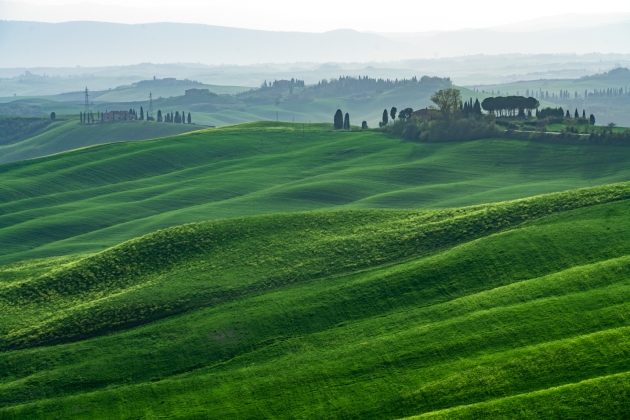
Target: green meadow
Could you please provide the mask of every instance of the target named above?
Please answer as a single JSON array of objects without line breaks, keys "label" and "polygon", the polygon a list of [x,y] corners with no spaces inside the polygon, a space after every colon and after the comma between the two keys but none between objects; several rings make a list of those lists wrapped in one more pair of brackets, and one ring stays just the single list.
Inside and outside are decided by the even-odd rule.
[{"label": "green meadow", "polygon": [[630,412],[630,204],[630,146],[541,143],[497,138],[463,142],[410,143],[373,131],[334,132],[325,124],[252,123],[149,140],[103,144],[45,157],[0,165],[0,396],[0,419],[65,418],[447,418],[628,418]]},{"label": "green meadow", "polygon": [[334,132],[324,125],[254,123],[141,142],[126,142],[87,148],[34,160],[17,162],[0,166],[0,246],[4,251],[0,261],[98,251],[121,242],[165,227],[204,220],[321,209],[380,208],[437,208],[456,207],[508,200],[544,193],[630,180],[630,147],[618,146],[549,144],[499,139],[434,144],[406,142],[372,131]]}]

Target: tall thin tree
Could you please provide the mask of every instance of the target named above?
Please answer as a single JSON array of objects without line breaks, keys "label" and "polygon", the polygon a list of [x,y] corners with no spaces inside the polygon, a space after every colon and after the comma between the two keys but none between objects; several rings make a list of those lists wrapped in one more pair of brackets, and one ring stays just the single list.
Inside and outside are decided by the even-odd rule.
[{"label": "tall thin tree", "polygon": [[342,129],[343,127],[343,112],[340,110],[342,109],[338,109],[335,114],[334,117],[334,129]]}]

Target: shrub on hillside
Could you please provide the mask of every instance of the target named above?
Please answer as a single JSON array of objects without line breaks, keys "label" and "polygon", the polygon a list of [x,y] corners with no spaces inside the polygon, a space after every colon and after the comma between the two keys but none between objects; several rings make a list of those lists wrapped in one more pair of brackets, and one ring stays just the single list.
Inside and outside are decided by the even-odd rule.
[{"label": "shrub on hillside", "polygon": [[501,134],[491,118],[471,118],[441,119],[428,121],[417,118],[412,118],[405,121],[399,120],[394,124],[388,127],[387,130],[396,136],[408,140],[412,140],[429,142],[473,140],[491,137]]}]

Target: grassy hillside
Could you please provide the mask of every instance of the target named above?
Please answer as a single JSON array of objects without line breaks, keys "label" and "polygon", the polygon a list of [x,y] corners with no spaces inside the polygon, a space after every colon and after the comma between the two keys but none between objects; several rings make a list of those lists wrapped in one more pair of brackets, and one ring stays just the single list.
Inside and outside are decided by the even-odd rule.
[{"label": "grassy hillside", "polygon": [[412,416],[432,418],[477,418],[628,417],[630,386],[630,241],[630,184],[623,183],[496,204],[446,210],[349,210],[274,215],[191,224],[159,231],[92,255],[76,255],[17,263],[0,268],[0,418],[247,418],[278,417],[397,418]]},{"label": "grassy hillside", "polygon": [[0,119],[0,145],[7,145],[31,137],[44,131],[54,122],[49,118],[10,118],[4,117]]},{"label": "grassy hillside", "polygon": [[148,123],[139,121],[87,126],[80,125],[77,120],[67,120],[57,122],[49,126],[47,130],[29,137],[20,139],[10,144],[0,145],[0,163],[3,163],[39,157],[74,149],[100,144],[125,140],[142,140],[174,135],[199,129],[199,126]]},{"label": "grassy hillside", "polygon": [[373,131],[332,132],[327,126],[257,123],[219,129],[213,129],[165,139],[104,145],[29,161],[0,165],[0,247],[3,251],[0,262],[81,252],[93,252],[164,227],[203,220],[328,208],[434,208],[453,207],[513,199],[543,193],[628,180],[630,176],[630,147],[545,144],[514,140],[493,139],[439,144],[422,144],[406,142]]},{"label": "grassy hillside", "polygon": [[210,85],[190,80],[157,79],[155,80],[146,80],[134,83],[130,85],[120,86],[107,91],[97,92],[94,96],[94,100],[98,102],[126,102],[147,101],[150,93],[152,93],[154,98],[165,98],[184,95],[185,90],[193,88],[202,89],[207,89],[211,92],[218,94],[236,94],[251,89],[247,87]]}]

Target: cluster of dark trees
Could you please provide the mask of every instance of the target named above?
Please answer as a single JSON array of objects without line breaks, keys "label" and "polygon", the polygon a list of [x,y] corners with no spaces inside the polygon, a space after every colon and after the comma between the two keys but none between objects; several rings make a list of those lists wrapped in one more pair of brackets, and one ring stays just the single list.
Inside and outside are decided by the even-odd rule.
[{"label": "cluster of dark trees", "polygon": [[482,108],[480,103],[478,99],[473,100],[471,97],[468,101],[464,102],[462,106],[461,105],[462,112],[465,117],[474,116],[482,116]]},{"label": "cluster of dark trees", "polygon": [[595,125],[596,119],[592,113],[588,118],[584,109],[581,114],[580,114],[577,108],[576,108],[572,116],[568,109],[565,111],[562,107],[554,108],[547,107],[543,109],[536,111],[536,117],[539,119],[545,119],[556,120],[559,122],[566,120],[574,120],[581,124],[586,124]]},{"label": "cluster of dark trees", "polygon": [[413,108],[405,108],[398,113],[398,108],[394,106],[389,111],[386,109],[383,110],[382,119],[379,123],[379,127],[384,127],[388,125],[391,118],[391,122],[394,123],[397,118],[402,121],[406,121],[412,116],[413,112]]},{"label": "cluster of dark trees", "polygon": [[493,115],[499,117],[519,117],[532,116],[532,111],[538,108],[540,105],[538,100],[532,97],[514,96],[510,96],[504,97],[500,96],[498,97],[489,97],[484,99],[481,103],[483,109]]},{"label": "cluster of dark trees", "polygon": [[304,80],[301,80],[293,78],[289,80],[275,80],[271,82],[267,82],[266,79],[261,86],[261,89],[269,89],[267,88],[275,89],[279,89],[277,88],[283,89],[304,88],[305,84]]},{"label": "cluster of dark trees", "polygon": [[189,111],[187,115],[183,110],[180,115],[180,111],[175,111],[175,113],[171,112],[163,114],[161,110],[157,110],[157,122],[176,123],[187,124],[192,124],[192,119],[191,114]]},{"label": "cluster of dark trees", "polygon": [[[99,111],[96,112],[96,114],[91,111],[88,112],[80,112],[80,124],[92,124],[96,122],[103,122],[106,114]],[[136,110],[131,108],[127,111],[121,111],[126,113],[124,120],[144,120],[144,115],[142,107],[141,108],[140,117]]]},{"label": "cluster of dark trees", "polygon": [[424,109],[414,112],[410,109],[401,111],[397,122],[391,126],[390,131],[394,134],[408,140],[433,141],[468,140],[492,137],[498,133],[492,117],[484,117],[479,101],[471,99],[464,102],[461,98],[461,92],[455,88],[440,89],[431,96],[431,100],[438,109]]},{"label": "cluster of dark trees", "polygon": [[97,112],[96,117],[96,119],[94,113],[90,111],[91,112],[80,112],[80,123],[83,124],[92,124],[96,122],[97,121],[101,121],[101,117],[100,112]]},{"label": "cluster of dark trees", "polygon": [[563,107],[555,108],[548,107],[543,109],[536,112],[536,116],[538,119],[542,119],[557,118],[562,119],[565,115]]},{"label": "cluster of dark trees", "polygon": [[[350,118],[349,113],[345,113],[345,117],[341,109],[338,109],[335,114],[334,117],[334,129],[338,130],[342,129],[346,130],[350,130]],[[363,124],[364,122],[367,127],[367,123],[364,121]]]},{"label": "cluster of dark trees", "polygon": [[[433,141],[468,140],[488,138],[499,135],[505,135],[526,139],[552,141],[571,139],[584,140],[584,129],[579,129],[578,125],[595,125],[595,117],[592,113],[588,118],[586,112],[575,109],[573,113],[560,107],[539,109],[539,102],[533,97],[490,97],[480,103],[477,99],[462,102],[460,90],[450,88],[436,91],[430,98],[437,108],[427,108],[414,112],[410,107],[398,112],[395,106],[390,110],[384,109],[380,127],[396,136],[409,140]],[[630,138],[630,130],[623,133],[614,132],[614,123],[602,130],[590,129],[590,142],[623,142]],[[540,131],[535,131],[528,127],[546,127],[546,123],[561,122],[567,123],[563,133]],[[538,120],[526,119],[520,124],[510,118],[496,119],[497,116],[516,117],[531,116],[535,108]],[[487,114],[482,113],[482,108],[486,110]]]},{"label": "cluster of dark trees", "polygon": [[586,97],[609,97],[622,96],[626,96],[630,95],[630,88],[626,87],[621,87],[619,88],[595,89],[590,92],[585,92]]}]

